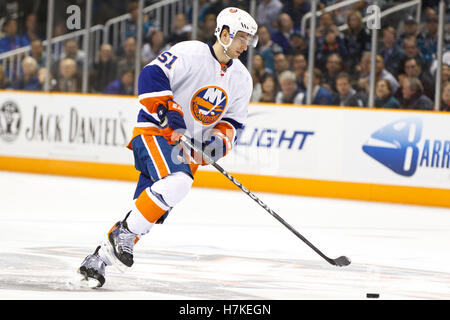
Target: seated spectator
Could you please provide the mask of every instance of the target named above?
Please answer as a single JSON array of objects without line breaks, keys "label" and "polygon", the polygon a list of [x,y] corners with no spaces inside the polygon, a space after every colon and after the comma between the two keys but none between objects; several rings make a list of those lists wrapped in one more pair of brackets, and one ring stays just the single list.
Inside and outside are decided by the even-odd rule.
[{"label": "seated spectator", "polygon": [[258,36],[258,43],[255,52],[262,55],[266,67],[275,72],[274,62],[274,58],[275,54],[283,52],[282,48],[271,40],[269,28],[265,25],[260,25],[257,32]]},{"label": "seated spectator", "polygon": [[347,49],[345,45],[341,39],[337,35],[334,31],[330,30],[326,32],[324,39],[324,43],[316,50],[316,61],[319,66],[325,66],[328,56],[336,52],[343,60],[346,60],[348,53]]},{"label": "seated spectator", "polygon": [[422,84],[418,78],[411,78],[407,77],[403,80],[402,89],[402,93],[403,97],[402,106],[404,109],[425,110],[433,110],[434,104],[432,100],[423,94],[423,88]]},{"label": "seated spectator", "polygon": [[397,43],[396,36],[396,32],[393,26],[389,26],[384,28],[382,34],[381,44],[380,48],[379,53],[382,56],[385,63],[386,70],[387,70],[396,77],[399,73],[400,67],[400,63],[404,55],[404,53],[400,47]]},{"label": "seated spectator", "polygon": [[385,79],[380,79],[376,82],[375,93],[375,108],[381,108],[396,109],[400,108],[400,102],[395,98],[389,81]]},{"label": "seated spectator", "polygon": [[442,68],[441,79],[442,82],[450,81],[450,64],[442,64]]},{"label": "seated spectator", "polygon": [[127,38],[132,37],[136,38],[137,36],[137,27],[138,13],[139,15],[138,8],[138,3],[135,1],[133,1],[128,4],[127,12],[131,15],[131,20],[127,20],[125,26],[125,33],[124,37]]},{"label": "seated spectator", "polygon": [[277,88],[278,86],[276,77],[273,74],[267,73],[260,79],[261,85],[261,93],[260,97],[256,97],[255,102],[275,103],[275,99],[277,92]]},{"label": "seated spectator", "polygon": [[77,69],[82,69],[84,63],[85,55],[84,51],[80,50],[78,45],[78,41],[75,39],[69,39],[64,42],[64,49],[59,60],[54,63],[52,69],[52,73],[58,75],[60,68],[60,62],[63,60],[67,58],[73,59],[76,63],[77,65]]},{"label": "seated spectator", "polygon": [[[55,21],[55,24],[53,32],[53,36],[55,37],[64,35],[70,32],[67,27],[67,23],[65,19],[57,19],[59,20]],[[61,50],[62,46],[63,43],[61,42],[57,44],[59,46],[58,50]]]},{"label": "seated spectator", "polygon": [[[376,56],[375,79],[379,79],[380,78],[388,80],[390,82],[393,92],[397,91],[399,87],[399,84],[395,77],[388,71],[385,68],[384,61],[380,54]],[[366,77],[366,80],[369,81],[370,75]]]},{"label": "seated spectator", "polygon": [[282,49],[284,54],[291,54],[293,49],[290,42],[290,38],[294,31],[293,27],[293,23],[291,17],[286,13],[281,13],[278,18],[278,28],[273,30],[271,33],[271,37],[272,41],[278,44]]},{"label": "seated spectator", "polygon": [[424,60],[426,65],[431,65],[432,62],[437,53],[438,37],[438,19],[437,15],[427,16],[425,25],[426,29],[423,34],[423,39],[420,39],[417,41],[419,49]]},{"label": "seated spectator", "polygon": [[422,9],[426,18],[430,17],[431,16],[436,16],[438,11],[439,5],[439,0],[429,0],[422,4]]},{"label": "seated spectator", "polygon": [[282,10],[283,13],[285,13],[289,14],[293,22],[294,30],[299,31],[300,31],[301,25],[301,21],[304,15],[310,11],[311,9],[311,5],[309,1],[305,0],[293,0],[289,1],[285,1]]},{"label": "seated spectator", "polygon": [[[200,0],[199,3],[199,18],[201,18],[202,11],[203,12],[211,12],[217,15],[224,9],[229,6],[229,0],[224,1],[208,0]],[[189,16],[192,17],[192,5],[189,10]]]},{"label": "seated spectator", "polygon": [[253,102],[258,102],[261,97],[262,91],[262,85],[259,78],[257,78],[256,74],[252,72],[253,88],[251,97],[250,101]]},{"label": "seated spectator", "polygon": [[173,26],[173,30],[170,35],[167,42],[172,46],[177,43],[180,42],[189,40],[191,38],[192,26],[193,25],[188,24],[187,18],[186,17],[184,13],[179,13],[175,15]]},{"label": "seated spectator", "polygon": [[[127,20],[125,25],[124,36],[125,39],[130,38],[130,37],[137,38],[137,32],[138,10],[138,2],[136,1],[131,1],[128,5],[128,11],[131,15],[131,20]],[[153,24],[146,14],[144,14],[143,17],[143,33],[144,39]]]},{"label": "seated spectator", "polygon": [[[348,23],[348,18],[353,12],[358,11],[362,13],[368,13],[366,12],[367,2],[365,1],[361,0],[334,10],[333,11],[334,20],[337,26],[338,25],[343,25],[347,23]],[[342,0],[330,0],[332,1],[323,0],[329,3],[328,5],[335,4],[333,3],[337,2]]]},{"label": "seated spectator", "polygon": [[214,44],[216,40],[216,37],[214,33],[215,31],[216,25],[216,21],[217,15],[213,12],[207,12],[205,15],[204,19],[203,24],[199,30],[197,31],[198,37],[199,40],[205,43],[210,44]]},{"label": "seated spectator", "polygon": [[366,91],[368,94],[369,90],[369,81],[368,81],[370,73],[371,57],[371,52],[369,51],[365,51],[362,56],[360,62],[355,68],[354,72],[350,73],[352,77],[352,82],[357,89],[360,90]]},{"label": "seated spectator", "polygon": [[445,81],[442,86],[441,99],[442,100],[441,103],[440,110],[442,111],[446,111],[450,112],[450,81]]},{"label": "seated spectator", "polygon": [[28,38],[24,35],[18,35],[18,24],[16,19],[11,17],[7,17],[3,25],[3,29],[4,35],[0,40],[0,53],[6,52],[12,50],[25,46],[29,45]]},{"label": "seated spectator", "polygon": [[336,78],[343,70],[343,63],[342,59],[339,54],[335,53],[329,55],[326,61],[325,70],[323,76],[322,85],[329,91],[335,93],[337,92],[336,83]]},{"label": "seated spectator", "polygon": [[101,45],[100,50],[98,54],[99,58],[98,62],[93,64],[93,70],[91,74],[92,84],[92,92],[102,92],[111,81],[111,79],[115,79],[117,76],[117,62],[114,56],[113,47],[109,44],[105,43]]},{"label": "seated spectator", "polygon": [[0,89],[5,89],[9,87],[10,86],[8,81],[7,80],[4,69],[2,64],[0,64]]},{"label": "seated spectator", "polygon": [[[313,82],[312,80],[313,86],[312,93],[313,97],[312,98],[312,105],[332,105],[334,99],[332,94],[326,89],[320,85],[322,78],[322,73],[319,68],[314,68],[313,75]],[[306,71],[304,77],[304,83],[307,87],[308,83],[308,71]],[[303,104],[307,104],[307,93],[306,91],[304,97]]]},{"label": "seated spectator", "polygon": [[273,72],[269,69],[265,67],[263,58],[262,57],[260,54],[256,54],[253,56],[252,65],[252,74],[255,74],[255,78],[259,81],[265,73],[271,73]]},{"label": "seated spectator", "polygon": [[144,44],[142,48],[141,53],[142,64],[145,65],[152,61],[162,53],[170,49],[171,46],[165,42],[163,32],[157,29],[153,29],[150,33],[150,41]]},{"label": "seated spectator", "polygon": [[[447,51],[443,53],[442,60],[442,64],[445,65],[450,66],[450,51]],[[437,58],[435,59],[434,59],[429,71],[430,71],[430,74],[434,77],[436,74],[436,72],[438,64],[437,62]]]},{"label": "seated spectator", "polygon": [[297,85],[297,80],[294,72],[289,70],[288,70],[281,73],[278,79],[280,86],[280,90],[277,94],[275,100],[276,103],[293,104],[301,104],[304,96],[304,93],[300,91]]},{"label": "seated spectator", "polygon": [[[212,13],[216,14],[214,9],[213,11],[212,8],[213,4],[208,0],[200,0],[199,3],[198,12],[199,26],[201,27],[204,22],[207,15],[211,13]],[[189,6],[188,8],[187,15],[189,21],[192,22],[193,10],[193,6]]]},{"label": "seated spectator", "polygon": [[39,83],[37,77],[37,64],[35,59],[29,56],[28,56],[23,59],[21,66],[22,68],[22,74],[19,79],[12,83],[11,89],[19,90],[36,91],[40,90]]},{"label": "seated spectator", "polygon": [[420,80],[424,88],[424,94],[430,98],[430,99],[434,99],[435,93],[435,81],[429,73],[425,70],[422,70],[420,64],[416,58],[409,58],[405,61],[405,65],[404,67],[406,76],[411,78],[416,77]]},{"label": "seated spectator", "polygon": [[350,75],[344,72],[342,72],[337,75],[336,79],[336,83],[337,93],[335,96],[333,104],[338,106],[357,107],[363,107],[367,106],[367,100],[366,96],[352,88],[351,82]]},{"label": "seated spectator", "polygon": [[35,40],[41,40],[43,39],[42,35],[39,34],[39,28],[38,17],[35,13],[31,13],[26,16],[25,25],[25,30],[26,30],[24,35],[27,37],[29,43],[30,43]]},{"label": "seated spectator", "polygon": [[271,73],[273,72],[269,69],[265,68],[264,63],[264,62],[261,55],[256,53],[253,57],[252,64],[252,69],[251,74],[253,82],[253,91],[251,101],[258,101],[261,95],[262,91],[261,79],[263,78],[266,73]]},{"label": "seated spectator", "polygon": [[136,47],[136,42],[135,38],[131,37],[126,39],[123,46],[124,50],[124,54],[119,58],[117,65],[117,74],[115,78],[117,78],[121,75],[126,71],[133,70],[135,69],[136,53],[137,48]]},{"label": "seated spectator", "polygon": [[293,56],[292,61],[292,69],[294,72],[296,76],[298,88],[302,90],[306,90],[306,85],[303,83],[304,75],[307,69],[307,61],[304,54],[297,54]]},{"label": "seated spectator", "polygon": [[401,60],[400,61],[400,67],[399,74],[404,73],[405,73],[404,67],[406,59],[411,58],[416,58],[417,60],[420,64],[422,68],[422,70],[429,68],[429,65],[427,65],[421,54],[417,44],[417,39],[412,37],[409,37],[404,39],[402,48],[404,53]]},{"label": "seated spectator", "polygon": [[103,92],[103,93],[107,94],[126,95],[133,95],[134,93],[134,73],[132,70],[128,70],[123,73],[120,77],[120,78],[113,81],[109,83],[109,84]]},{"label": "seated spectator", "polygon": [[60,59],[71,58],[76,61],[77,65],[77,67],[82,67],[86,55],[85,52],[79,49],[78,41],[74,39],[68,39],[64,44],[64,50]]},{"label": "seated spectator", "polygon": [[[45,90],[45,80],[47,76],[47,69],[44,67],[42,67],[38,69],[37,76],[39,84],[39,90]],[[56,85],[56,81],[53,77],[51,73],[49,72],[50,81],[49,82],[49,90],[55,87]]]},{"label": "seated spectator", "polygon": [[292,48],[292,55],[301,54],[305,55],[306,57],[308,54],[308,45],[306,42],[305,38],[302,37],[300,33],[296,32],[294,32],[290,37],[290,44]]},{"label": "seated spectator", "polygon": [[258,25],[267,25],[272,28],[283,7],[282,1],[278,0],[264,0],[260,1],[257,7],[256,18]]},{"label": "seated spectator", "polygon": [[277,53],[274,57],[274,72],[277,79],[282,72],[290,69],[289,62],[285,54],[281,53]]},{"label": "seated spectator", "polygon": [[399,76],[397,77],[399,85],[399,89],[398,87],[397,91],[393,91],[393,94],[395,98],[399,101],[401,106],[403,105],[403,92],[402,94],[404,84],[404,80],[407,78],[405,74],[399,74]]},{"label": "seated spectator", "polygon": [[46,65],[46,53],[44,52],[44,48],[41,40],[40,39],[36,39],[31,42],[31,46],[30,55],[32,57],[35,59],[39,67],[45,67]]},{"label": "seated spectator", "polygon": [[256,53],[253,57],[252,64],[252,69],[251,74],[253,82],[253,89],[251,101],[255,101],[255,102],[259,101],[260,98],[262,93],[262,85],[261,81],[267,72],[271,75],[272,71],[264,67],[264,62],[261,55]]},{"label": "seated spectator", "polygon": [[338,37],[342,36],[341,35],[335,23],[333,14],[330,12],[323,12],[319,19],[319,25],[316,30],[316,36],[318,39],[318,45],[322,45],[324,42],[324,38],[325,36],[329,31],[333,31],[336,35]]},{"label": "seated spectator", "polygon": [[77,65],[75,60],[71,58],[65,58],[60,61],[59,66],[59,76],[57,77],[57,81],[55,85],[52,90],[62,92],[80,92],[81,88],[81,80],[78,73]]},{"label": "seated spectator", "polygon": [[370,51],[371,43],[371,38],[369,34],[364,27],[363,19],[361,13],[358,11],[352,11],[348,17],[347,20],[348,29],[343,32],[344,42],[343,40],[344,45],[348,52],[348,58],[343,56],[344,59],[346,59],[346,66],[347,70],[352,70],[359,62],[361,58],[364,51]]},{"label": "seated spectator", "polygon": [[400,35],[398,40],[398,44],[403,47],[403,41],[407,38],[411,37],[415,39],[422,40],[423,36],[420,32],[419,26],[416,19],[414,18],[410,15],[408,15],[404,21],[403,30],[403,31]]}]

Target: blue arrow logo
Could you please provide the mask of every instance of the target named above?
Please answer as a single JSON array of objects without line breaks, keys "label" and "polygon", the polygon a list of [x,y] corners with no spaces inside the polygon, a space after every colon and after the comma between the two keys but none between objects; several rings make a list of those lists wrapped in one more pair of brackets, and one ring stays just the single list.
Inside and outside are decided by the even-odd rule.
[{"label": "blue arrow logo", "polygon": [[419,153],[417,145],[421,138],[422,132],[422,123],[421,119],[413,118],[396,121],[381,128],[372,134],[368,142],[362,148],[364,152],[374,159],[398,174],[404,176],[410,177],[416,172]]}]

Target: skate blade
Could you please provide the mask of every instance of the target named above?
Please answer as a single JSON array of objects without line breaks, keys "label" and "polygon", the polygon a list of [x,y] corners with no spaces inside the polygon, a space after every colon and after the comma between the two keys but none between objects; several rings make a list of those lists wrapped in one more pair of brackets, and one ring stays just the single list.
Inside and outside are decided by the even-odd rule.
[{"label": "skate blade", "polygon": [[120,261],[116,256],[114,252],[114,249],[112,245],[108,239],[102,241],[101,246],[103,250],[104,253],[108,259],[115,268],[122,273],[124,273],[131,268],[127,266]]},{"label": "skate blade", "polygon": [[89,288],[90,289],[95,289],[101,287],[101,284],[97,279],[89,278],[80,273],[78,269],[76,276],[75,276],[71,279],[69,279],[66,283],[66,287],[71,290],[85,289]]}]

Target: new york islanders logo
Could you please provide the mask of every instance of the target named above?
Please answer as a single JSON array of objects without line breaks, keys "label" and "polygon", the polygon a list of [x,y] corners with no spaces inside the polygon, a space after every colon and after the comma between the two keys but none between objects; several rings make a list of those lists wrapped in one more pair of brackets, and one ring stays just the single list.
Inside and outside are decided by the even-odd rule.
[{"label": "new york islanders logo", "polygon": [[220,118],[224,111],[226,107],[228,100],[227,94],[224,90],[219,87],[213,86],[207,86],[209,87],[204,87],[197,91],[193,96],[191,100],[190,106],[191,112],[194,118],[195,119],[204,125],[209,125],[215,122]]}]

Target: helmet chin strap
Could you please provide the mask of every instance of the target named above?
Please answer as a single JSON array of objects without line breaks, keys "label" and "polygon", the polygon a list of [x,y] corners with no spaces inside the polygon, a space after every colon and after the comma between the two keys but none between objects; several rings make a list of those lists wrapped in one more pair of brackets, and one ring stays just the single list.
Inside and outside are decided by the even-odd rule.
[{"label": "helmet chin strap", "polygon": [[233,59],[228,55],[228,52],[227,52],[230,45],[231,45],[232,40],[231,38],[228,45],[225,45],[218,36],[217,39],[220,45],[223,47],[225,56],[229,59]]}]

